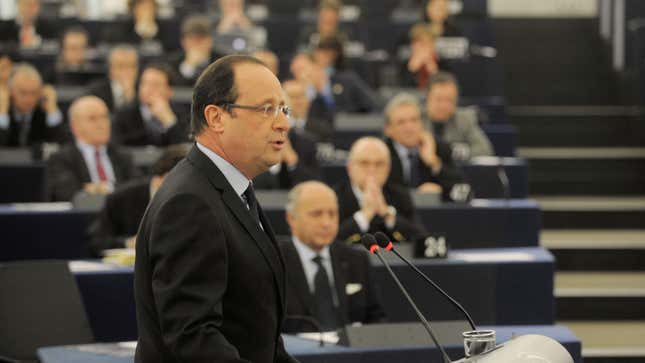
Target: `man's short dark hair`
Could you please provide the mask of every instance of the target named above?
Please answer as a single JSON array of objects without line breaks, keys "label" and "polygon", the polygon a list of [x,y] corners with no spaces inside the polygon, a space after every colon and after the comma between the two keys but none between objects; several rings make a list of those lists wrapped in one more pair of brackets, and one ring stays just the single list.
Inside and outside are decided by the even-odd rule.
[{"label": "man's short dark hair", "polygon": [[143,74],[146,70],[151,69],[153,69],[165,74],[169,86],[173,86],[175,83],[175,74],[173,70],[168,64],[164,63],[151,63],[147,65],[141,70],[141,74]]},{"label": "man's short dark hair", "polygon": [[234,103],[238,96],[235,81],[234,68],[235,64],[252,63],[267,67],[263,62],[251,56],[245,55],[230,55],[221,58],[209,65],[202,73],[196,82],[194,87],[191,111],[191,126],[193,135],[198,136],[208,124],[204,116],[204,109],[209,105],[214,105],[221,106],[227,103]]},{"label": "man's short dark hair", "polygon": [[456,78],[453,74],[448,72],[440,71],[429,77],[428,82],[427,91],[429,92],[434,85],[438,84],[451,83],[455,85],[458,90],[459,86]]},{"label": "man's short dark hair", "polygon": [[182,36],[193,35],[209,36],[213,33],[213,28],[211,20],[207,16],[203,15],[192,15],[185,19],[181,26],[181,30]]},{"label": "man's short dark hair", "polygon": [[188,144],[177,144],[166,147],[163,152],[159,158],[155,161],[151,168],[152,174],[156,176],[162,176],[166,174],[181,160],[187,155],[189,148]]},{"label": "man's short dark hair", "polygon": [[61,37],[61,42],[70,34],[82,34],[86,39],[89,44],[90,40],[90,37],[88,32],[85,28],[80,25],[75,25],[68,27],[63,33]]}]

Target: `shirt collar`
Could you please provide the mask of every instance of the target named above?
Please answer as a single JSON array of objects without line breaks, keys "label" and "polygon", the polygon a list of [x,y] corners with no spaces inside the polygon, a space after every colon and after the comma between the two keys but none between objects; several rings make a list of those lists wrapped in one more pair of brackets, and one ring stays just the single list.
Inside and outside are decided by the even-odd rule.
[{"label": "shirt collar", "polygon": [[147,121],[152,120],[153,116],[153,115],[149,107],[143,104],[140,104],[140,111],[143,119]]},{"label": "shirt collar", "polygon": [[[92,156],[97,148],[97,147],[94,146],[84,142],[78,139],[76,139],[76,144],[79,149],[84,153],[90,153]],[[102,145],[98,147],[99,152],[103,155],[106,151],[106,145]]]},{"label": "shirt collar", "polygon": [[303,261],[307,261],[311,262],[313,258],[319,255],[325,260],[330,261],[330,257],[329,246],[325,246],[321,251],[317,252],[297,238],[296,236],[292,236],[292,240],[294,241],[294,245],[300,256]]},{"label": "shirt collar", "polygon": [[358,186],[352,184],[351,187],[354,194],[357,200],[359,205],[363,202],[362,201],[363,193]]},{"label": "shirt collar", "polygon": [[198,142],[196,144],[199,150],[205,154],[216,166],[222,173],[234,190],[241,197],[250,184],[250,180],[243,175],[238,169],[229,162],[214,152]]}]

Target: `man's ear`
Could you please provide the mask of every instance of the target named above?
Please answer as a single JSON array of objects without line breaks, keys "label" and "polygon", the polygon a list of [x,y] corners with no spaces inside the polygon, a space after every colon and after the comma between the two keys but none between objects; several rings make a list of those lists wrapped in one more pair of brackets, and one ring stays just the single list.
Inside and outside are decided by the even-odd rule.
[{"label": "man's ear", "polygon": [[204,116],[208,127],[217,132],[223,132],[223,121],[224,111],[222,107],[210,104],[205,107],[204,112]]}]

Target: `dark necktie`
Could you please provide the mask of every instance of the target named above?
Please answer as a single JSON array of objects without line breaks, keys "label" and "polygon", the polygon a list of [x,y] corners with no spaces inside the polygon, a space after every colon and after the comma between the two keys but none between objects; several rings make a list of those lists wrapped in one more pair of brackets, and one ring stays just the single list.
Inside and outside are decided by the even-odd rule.
[{"label": "dark necktie", "polygon": [[100,181],[103,182],[107,181],[107,175],[101,160],[100,152],[98,148],[95,148],[95,159],[97,175],[98,175]]},{"label": "dark necktie", "polygon": [[249,183],[249,186],[243,194],[246,200],[251,216],[258,225],[261,226],[261,222],[260,221],[257,201],[255,197],[253,188],[252,183]]},{"label": "dark necktie", "polygon": [[408,151],[408,157],[410,169],[409,176],[409,186],[414,188],[418,186],[420,181],[419,178],[419,158],[417,152]]},{"label": "dark necktie", "polygon": [[316,318],[320,324],[322,330],[327,331],[338,329],[338,321],[334,304],[332,292],[327,272],[322,263],[322,257],[318,255],[311,260],[319,267],[314,277],[314,294],[317,310]]},{"label": "dark necktie", "polygon": [[19,114],[16,118],[18,122],[19,128],[19,140],[18,142],[20,146],[28,146],[29,142],[29,135],[31,126],[29,116],[28,114]]}]

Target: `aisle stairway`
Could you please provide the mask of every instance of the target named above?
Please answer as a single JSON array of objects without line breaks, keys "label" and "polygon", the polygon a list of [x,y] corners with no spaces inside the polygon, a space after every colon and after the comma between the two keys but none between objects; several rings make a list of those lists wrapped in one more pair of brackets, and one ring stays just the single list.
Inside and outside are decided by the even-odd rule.
[{"label": "aisle stairway", "polygon": [[641,107],[624,105],[603,44],[597,34],[597,21],[593,19],[498,19],[494,21],[502,63],[506,71],[506,89],[509,102],[508,118],[518,129],[518,155],[527,159],[529,166],[529,192],[541,205],[543,229],[540,242],[556,256],[555,288],[557,321],[568,326],[582,339],[584,363],[627,362],[645,362],[645,113]]}]

